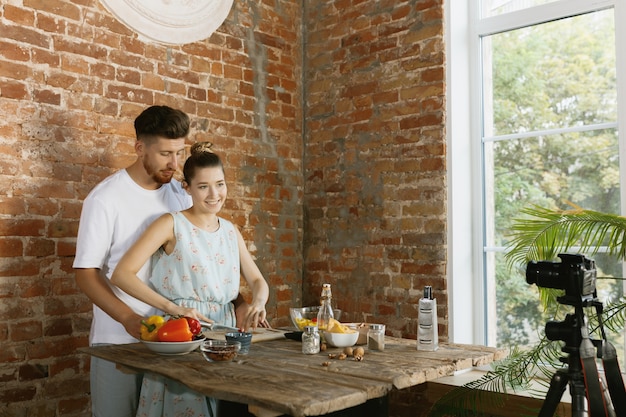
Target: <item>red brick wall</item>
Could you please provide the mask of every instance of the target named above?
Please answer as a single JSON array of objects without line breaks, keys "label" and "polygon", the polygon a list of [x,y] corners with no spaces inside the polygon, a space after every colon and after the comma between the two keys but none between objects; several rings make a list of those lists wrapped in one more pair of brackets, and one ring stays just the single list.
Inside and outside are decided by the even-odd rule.
[{"label": "red brick wall", "polygon": [[387,334],[416,338],[417,305],[425,285],[431,285],[438,300],[440,339],[447,340],[446,243],[446,174],[444,118],[445,98],[444,71],[443,6],[442,0],[320,0],[306,2],[305,121],[305,238],[304,245],[305,269],[303,304],[317,304],[322,282],[332,282],[335,305],[345,311],[342,321],[363,321],[387,324]]},{"label": "red brick wall", "polygon": [[75,286],[72,268],[76,232],[83,198],[100,179],[134,161],[134,117],[149,104],[167,104],[187,111],[194,120],[189,142],[211,139],[226,158],[230,196],[225,213],[240,226],[272,290],[268,311],[275,325],[288,325],[288,309],[301,294],[302,258],[302,200],[303,196],[301,115],[301,12],[299,3],[288,0],[265,2],[237,0],[225,24],[206,41],[180,46],[166,46],[142,41],[104,9],[97,0],[26,0],[0,5],[0,262],[0,415],[23,416],[89,416],[88,356],[76,353],[76,348],[87,345],[92,304]]},{"label": "red brick wall", "polygon": [[445,278],[445,168],[442,3],[436,0],[306,0],[237,0],[227,20],[208,40],[182,46],[165,46],[141,40],[103,8],[97,0],[26,0],[0,4],[0,231],[0,416],[89,416],[88,357],[75,351],[87,343],[92,305],[75,286],[72,267],[76,232],[83,198],[104,177],[134,161],[132,119],[150,104],[166,104],[184,109],[194,120],[189,142],[209,139],[226,155],[230,197],[225,214],[238,223],[272,289],[268,310],[274,326],[288,325],[289,306],[316,303],[321,282],[332,282],[337,303],[351,320],[386,322],[390,334],[415,337],[416,302],[424,285],[434,285],[440,307],[440,335],[447,337]]}]

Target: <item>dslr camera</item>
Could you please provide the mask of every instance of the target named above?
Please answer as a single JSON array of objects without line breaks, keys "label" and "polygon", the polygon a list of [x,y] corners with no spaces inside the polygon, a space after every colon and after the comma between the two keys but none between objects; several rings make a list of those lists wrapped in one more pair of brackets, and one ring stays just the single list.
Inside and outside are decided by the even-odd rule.
[{"label": "dslr camera", "polygon": [[558,289],[565,290],[565,296],[569,298],[574,297],[586,299],[595,297],[596,289],[596,270],[595,261],[579,254],[558,254],[562,262],[539,261],[532,261],[528,263],[526,271],[526,280],[528,284],[535,284],[539,287]]}]

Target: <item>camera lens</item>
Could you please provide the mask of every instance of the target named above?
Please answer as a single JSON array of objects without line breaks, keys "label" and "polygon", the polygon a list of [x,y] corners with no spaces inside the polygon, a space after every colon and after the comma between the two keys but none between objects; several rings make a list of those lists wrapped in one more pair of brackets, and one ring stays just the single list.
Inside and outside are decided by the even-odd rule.
[{"label": "camera lens", "polygon": [[563,263],[542,261],[530,261],[527,266],[526,275],[526,280],[528,284],[535,284],[540,287],[560,289],[564,288],[564,283],[560,277],[560,269]]},{"label": "camera lens", "polygon": [[574,335],[575,336],[577,331],[579,331],[576,321],[575,316],[571,315],[567,315],[564,321],[550,321],[546,323],[545,330],[546,336],[549,340],[554,341],[558,340],[567,342],[566,343],[570,342]]}]

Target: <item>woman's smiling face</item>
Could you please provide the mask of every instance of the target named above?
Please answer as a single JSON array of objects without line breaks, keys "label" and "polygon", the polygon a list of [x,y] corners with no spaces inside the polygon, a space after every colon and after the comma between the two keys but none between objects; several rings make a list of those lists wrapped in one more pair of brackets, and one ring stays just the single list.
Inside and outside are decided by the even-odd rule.
[{"label": "woman's smiling face", "polygon": [[206,167],[204,168],[196,168],[195,174],[189,185],[185,183],[187,192],[191,195],[194,207],[201,210],[202,212],[216,214],[220,211],[224,204],[227,194],[227,188],[223,170],[219,167]]}]

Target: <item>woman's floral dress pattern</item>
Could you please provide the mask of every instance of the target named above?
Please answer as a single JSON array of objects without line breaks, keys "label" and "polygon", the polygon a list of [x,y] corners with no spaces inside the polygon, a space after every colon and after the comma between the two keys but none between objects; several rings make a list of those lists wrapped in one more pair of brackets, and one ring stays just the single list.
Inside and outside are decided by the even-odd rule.
[{"label": "woman's floral dress pattern", "polygon": [[[219,218],[219,229],[215,232],[207,232],[200,229],[187,220],[181,212],[172,213],[174,221],[174,231],[176,238],[176,246],[169,256],[161,249],[152,257],[152,270],[151,283],[160,294],[180,305],[195,308],[217,323],[234,326],[236,322],[233,303],[239,292],[240,272],[239,251],[236,231],[233,223]],[[212,417],[216,415],[216,407],[215,400],[193,391],[176,381],[153,374],[146,374],[143,381],[137,414],[138,417]]]}]

